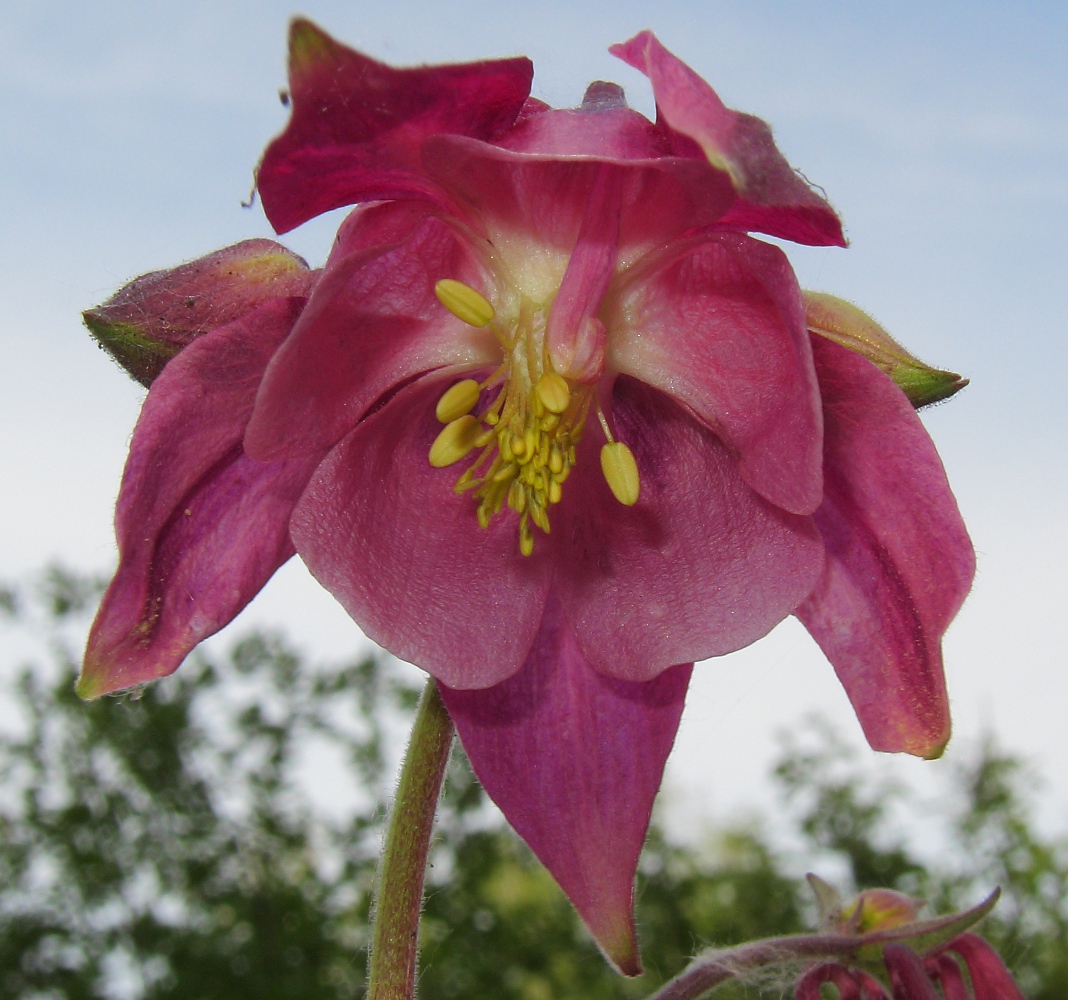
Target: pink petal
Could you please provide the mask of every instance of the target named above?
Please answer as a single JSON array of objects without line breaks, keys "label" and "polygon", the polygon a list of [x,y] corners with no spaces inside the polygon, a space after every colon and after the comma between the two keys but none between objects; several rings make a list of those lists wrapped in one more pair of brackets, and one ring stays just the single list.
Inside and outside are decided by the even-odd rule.
[{"label": "pink petal", "polygon": [[[705,163],[681,157],[636,160],[612,156],[519,153],[457,136],[441,136],[426,140],[423,157],[428,173],[466,210],[469,222],[491,236],[527,240],[532,245],[570,250],[574,246],[595,187],[604,180],[604,167],[612,165],[619,174],[622,194],[619,212],[620,245],[625,248],[657,246],[692,228],[717,222],[734,198],[728,179]],[[558,112],[545,112],[541,118]]]},{"label": "pink petal", "polygon": [[882,952],[893,990],[894,1000],[941,1000],[936,989],[927,975],[921,959],[912,949],[900,944],[888,944]]},{"label": "pink petal", "polygon": [[447,277],[465,281],[491,295],[484,269],[469,247],[446,222],[427,216],[425,208],[409,203],[390,203],[355,212],[339,233],[338,252],[332,255],[300,321],[268,367],[244,444],[249,454],[266,462],[331,447],[355,426],[364,413],[385,393],[412,376],[446,365],[499,364],[500,350],[491,333],[469,327],[448,313],[433,293],[436,280]]},{"label": "pink petal", "polygon": [[497,684],[520,669],[537,632],[552,570],[545,551],[526,558],[519,554],[517,521],[506,513],[493,519],[485,531],[478,526],[472,495],[457,496],[452,488],[467,463],[438,470],[429,465],[428,452],[441,427],[434,416],[435,403],[456,377],[446,372],[421,380],[400,390],[383,408],[363,421],[334,449],[316,472],[292,517],[293,542],[314,576],[337,598],[365,633],[396,656],[417,664],[451,687],[480,688]]},{"label": "pink petal", "polygon": [[556,599],[551,596],[538,635],[521,672],[488,690],[458,691],[443,687],[441,693],[476,773],[491,797],[563,889],[610,960],[627,975],[641,972],[633,919],[634,877],[653,803],[678,725],[692,666],[679,665],[642,684],[607,678],[593,670],[583,657]]},{"label": "pink petal", "polygon": [[175,268],[148,273],[127,284],[103,304],[82,314],[92,334],[133,377],[148,387],[170,359],[195,338],[242,317],[263,302],[275,298],[307,295],[318,276],[302,259],[273,241],[260,239],[241,242]]},{"label": "pink petal", "polygon": [[815,516],[829,554],[823,579],[797,613],[835,667],[873,749],[904,752],[926,757],[939,756],[950,734],[950,720],[941,661],[941,638],[968,591],[974,572],[974,553],[934,446],[902,391],[866,359],[817,336],[812,344],[825,404],[825,500]]},{"label": "pink petal", "polygon": [[310,460],[265,464],[246,458],[240,445],[258,384],[271,353],[292,327],[303,305],[303,299],[281,299],[266,303],[236,322],[202,336],[176,357],[154,383],[136,427],[115,515],[121,562],[96,618],[89,637],[79,692],[86,698],[141,684],[173,672],[192,648],[234,618],[293,551],[288,532],[288,518],[315,464]]},{"label": "pink petal", "polygon": [[528,96],[534,68],[526,58],[397,70],[341,45],[306,19],[293,20],[290,31],[289,72],[293,113],[285,132],[270,144],[259,167],[257,182],[267,216],[277,232],[285,232],[323,212],[356,202],[435,194],[422,173],[419,161],[420,142],[429,135],[456,134],[489,140],[512,124]]},{"label": "pink petal", "polygon": [[737,201],[722,221],[724,225],[745,230],[758,231],[808,245],[846,245],[839,219],[828,203],[789,164],[775,146],[769,126],[760,119],[728,109],[706,82],[662,46],[651,32],[643,31],[627,42],[610,47],[611,53],[649,77],[657,104],[658,120],[672,139],[675,155],[704,156],[712,166],[728,173],[738,194]]},{"label": "pink petal", "polygon": [[760,638],[797,607],[820,577],[823,549],[811,519],[782,511],[759,496],[741,480],[731,453],[718,438],[671,398],[628,377],[618,378],[609,409],[616,437],[632,448],[641,477],[641,495],[634,508],[619,504],[602,478],[598,453],[605,439],[595,419],[587,422],[575,471],[564,485],[562,502],[551,514],[558,592],[584,655],[598,671],[633,681],[649,680],[670,665],[732,652]]},{"label": "pink petal", "polygon": [[953,951],[960,955],[967,966],[976,1000],[1026,1000],[998,955],[990,945],[975,934],[966,933],[954,939],[946,946],[946,950]]},{"label": "pink petal", "polygon": [[642,261],[625,277],[605,324],[609,327],[609,364],[665,391],[686,404],[715,431],[737,457],[740,474],[747,484],[773,503],[798,514],[812,513],[822,498],[822,420],[802,297],[789,263],[780,250],[739,233],[700,233]]}]

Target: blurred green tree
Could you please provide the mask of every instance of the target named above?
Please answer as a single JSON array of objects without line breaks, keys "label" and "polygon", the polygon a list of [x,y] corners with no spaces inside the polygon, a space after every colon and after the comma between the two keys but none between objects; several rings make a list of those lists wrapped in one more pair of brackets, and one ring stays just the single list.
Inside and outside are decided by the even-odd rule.
[{"label": "blurred green tree", "polygon": [[[73,695],[74,649],[100,584],[54,568],[29,587],[0,587],[0,610],[10,655],[20,647],[37,656],[7,671],[16,708],[0,738],[0,994],[18,1000],[181,998],[185,1000],[340,1000],[362,994],[378,833],[393,780],[389,757],[409,721],[419,692],[388,659],[374,657],[329,667],[308,665],[278,636],[256,634],[236,644],[226,658],[195,655],[178,674],[131,697],[84,704]],[[491,810],[458,747],[450,766],[429,873],[419,991],[423,998],[495,997],[534,1000],[644,997],[704,947],[800,931],[810,915],[799,872],[759,825],[715,830],[702,851],[674,845],[654,824],[638,876],[638,914],[647,972],[633,981],[612,974],[551,879]],[[942,802],[948,837],[942,865],[923,860],[891,821],[910,796],[884,782],[818,723],[786,743],[777,774],[787,804],[777,822],[790,824],[801,848],[847,870],[857,886],[888,885],[957,908],[1000,882],[1007,898],[984,930],[1004,953],[1032,1000],[1068,997],[1068,854],[1063,843],[1044,840],[1034,831],[1025,768],[987,743]],[[717,997],[782,997],[781,984],[732,986]],[[352,792],[347,808],[325,809],[311,789],[326,772],[331,796]]]}]

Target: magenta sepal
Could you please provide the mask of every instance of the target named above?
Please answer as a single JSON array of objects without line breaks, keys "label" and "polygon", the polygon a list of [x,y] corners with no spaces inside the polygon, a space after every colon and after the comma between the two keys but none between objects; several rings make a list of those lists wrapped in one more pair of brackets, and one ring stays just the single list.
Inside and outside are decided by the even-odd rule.
[{"label": "magenta sepal", "polygon": [[634,877],[657,789],[678,727],[692,665],[676,665],[645,684],[623,681],[595,673],[582,655],[556,598],[551,596],[537,637],[522,669],[513,678],[487,690],[461,691],[442,686],[441,693],[476,774],[493,800],[561,886],[610,960],[623,972],[633,976],[641,972],[633,916]]},{"label": "magenta sepal", "polygon": [[276,463],[261,463],[247,457],[240,447],[259,383],[269,358],[296,321],[306,300],[298,298],[268,301],[237,321],[198,338],[173,359],[155,381],[135,429],[115,514],[120,563],[91,629],[78,690],[87,699],[139,685],[173,672],[192,648],[229,622],[265,584],[274,571],[294,553],[288,530],[289,515],[319,457],[314,455]]},{"label": "magenta sepal", "polygon": [[284,233],[323,212],[356,202],[411,197],[441,198],[424,174],[419,160],[421,140],[430,135],[451,134],[489,140],[514,123],[528,96],[534,68],[527,58],[397,69],[343,46],[309,21],[297,17],[290,27],[289,76],[293,114],[285,131],[269,145],[258,170],[257,184],[266,214],[278,233]]},{"label": "magenta sepal", "polygon": [[976,1000],[1026,1000],[1016,984],[1001,959],[990,945],[975,933],[964,933],[951,941],[945,946],[944,951],[953,952],[960,956],[967,968]]},{"label": "magenta sepal", "polygon": [[796,613],[833,664],[873,749],[937,758],[950,738],[950,724],[941,653],[941,638],[967,594],[974,572],[974,553],[935,448],[904,393],[869,361],[829,341],[813,337],[813,350],[824,406],[824,501],[814,516],[827,548],[825,576]]}]

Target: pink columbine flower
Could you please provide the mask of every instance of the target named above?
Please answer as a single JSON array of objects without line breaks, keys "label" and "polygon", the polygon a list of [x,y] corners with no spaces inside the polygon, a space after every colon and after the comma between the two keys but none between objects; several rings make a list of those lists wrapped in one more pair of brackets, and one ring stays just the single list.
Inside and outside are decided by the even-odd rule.
[{"label": "pink columbine flower", "polygon": [[[837,215],[780,156],[763,121],[726,109],[709,86],[645,32],[611,51],[650,77],[659,110],[655,124],[629,108],[617,85],[592,83],[580,108],[555,111],[529,96],[532,67],[526,59],[400,70],[370,60],[299,19],[290,33],[291,123],[267,150],[257,176],[265,211],[279,233],[338,206],[355,204],[320,275],[295,262],[246,274],[208,268],[201,292],[217,306],[218,324],[205,321],[155,379],[135,434],[116,514],[121,560],[89,640],[80,690],[91,697],[171,673],[195,644],[230,620],[294,549],[372,640],[435,675],[473,766],[490,794],[564,888],[610,958],[627,973],[639,970],[631,909],[634,871],[694,661],[744,647],[796,612],[832,659],[874,747],[936,756],[950,733],[939,642],[970,584],[973,554],[937,456],[906,395],[838,329],[854,321],[803,298],[784,254],[749,231],[814,245],[845,245]],[[141,343],[170,345],[152,310],[136,313],[137,283],[90,315],[101,340],[133,324]],[[190,279],[178,270],[153,277],[175,313]]]}]

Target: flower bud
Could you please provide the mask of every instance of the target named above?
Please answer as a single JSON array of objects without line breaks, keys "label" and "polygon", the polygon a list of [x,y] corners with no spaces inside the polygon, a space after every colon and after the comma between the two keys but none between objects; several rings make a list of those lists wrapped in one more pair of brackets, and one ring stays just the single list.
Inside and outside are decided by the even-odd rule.
[{"label": "flower bud", "polygon": [[805,291],[806,319],[810,332],[831,340],[865,357],[888,375],[904,392],[914,407],[919,408],[948,398],[968,384],[968,380],[955,373],[932,368],[911,355],[868,315],[847,301],[825,293]]},{"label": "flower bud", "polygon": [[104,304],[83,313],[83,319],[95,339],[133,378],[148,387],[169,360],[197,337],[242,317],[270,299],[307,296],[317,276],[302,259],[273,241],[258,239],[240,243],[172,269],[148,273],[127,284]]}]

